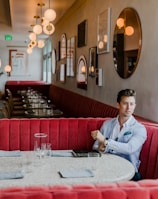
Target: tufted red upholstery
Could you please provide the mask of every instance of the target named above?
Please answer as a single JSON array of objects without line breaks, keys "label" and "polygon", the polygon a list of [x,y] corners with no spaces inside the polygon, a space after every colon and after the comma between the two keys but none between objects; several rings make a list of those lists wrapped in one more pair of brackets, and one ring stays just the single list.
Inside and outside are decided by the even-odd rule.
[{"label": "tufted red upholstery", "polygon": [[58,87],[54,85],[51,85],[49,91],[49,97],[52,101],[52,102],[64,112],[65,116],[74,117],[115,117],[118,113],[118,109],[109,105],[107,105],[98,101],[95,100],[81,95],[62,88]]},{"label": "tufted red upholstery", "polygon": [[[123,182],[124,186],[120,186],[116,183],[110,183],[114,185],[112,186],[108,186],[105,184],[98,186],[100,185],[88,185],[90,186],[84,185],[84,184],[77,188],[73,186],[67,186],[69,187],[62,185],[61,187],[59,184],[59,188],[58,190],[58,185],[56,186],[43,186],[22,187],[18,189],[16,187],[0,189],[0,199],[108,199],[106,198],[115,199],[157,199],[158,193],[158,180],[150,180],[150,183],[146,180],[141,180],[142,183],[136,182],[134,187],[129,186],[129,182]],[[145,181],[146,186],[143,186],[143,185]]]},{"label": "tufted red upholstery", "polygon": [[[61,149],[59,150],[66,149],[91,149],[94,141],[91,137],[90,133],[92,130],[99,129],[104,121],[110,118],[52,118],[48,119],[0,119],[0,150],[33,150],[34,142],[34,133],[41,132],[48,134],[48,140],[52,145],[54,150]],[[150,123],[144,123],[147,130],[148,137],[142,149],[140,157],[141,161],[140,170],[143,178],[148,179],[154,179],[158,178],[158,126],[149,124]]]}]

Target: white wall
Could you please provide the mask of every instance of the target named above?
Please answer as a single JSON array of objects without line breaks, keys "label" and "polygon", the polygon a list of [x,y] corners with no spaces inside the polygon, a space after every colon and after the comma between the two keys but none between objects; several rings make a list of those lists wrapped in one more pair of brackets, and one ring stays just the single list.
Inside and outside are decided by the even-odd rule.
[{"label": "white wall", "polygon": [[[4,74],[0,76],[0,91],[4,91],[4,86],[6,82],[6,81],[11,80],[41,80],[42,78],[42,50],[37,48],[34,48],[33,53],[29,55],[29,54],[26,53],[26,61],[25,68],[21,70],[21,72],[20,74],[16,74],[13,72],[12,72],[10,77],[7,76],[7,74]],[[4,67],[9,64],[9,48],[0,48],[0,56],[2,63],[2,65],[0,71],[4,71]],[[26,48],[18,48],[14,49],[10,49],[12,50],[16,50],[26,52]]]},{"label": "white wall", "polygon": [[[157,89],[158,81],[157,74],[158,76],[158,54],[157,50],[158,42],[158,11],[157,13],[158,1],[156,0],[145,1],[143,0],[122,0],[118,1],[114,0],[78,0],[77,3],[79,6],[75,5],[64,17],[56,26],[56,30],[53,36],[53,48],[57,49],[57,43],[60,39],[61,34],[66,33],[67,37],[77,36],[77,25],[81,22],[86,19],[88,20],[88,38],[87,45],[84,47],[76,49],[76,64],[80,55],[85,55],[88,62],[88,53],[90,47],[96,46],[97,42],[97,18],[99,13],[110,7],[112,11],[111,16],[111,24],[110,53],[99,55],[98,64],[99,67],[103,68],[103,86],[101,87],[96,86],[95,78],[88,77],[88,87],[86,91],[77,88],[76,83],[76,77],[66,78],[65,84],[56,81],[55,75],[53,78],[54,79],[53,83],[60,86],[73,91],[87,96],[108,104],[115,106],[116,100],[116,95],[119,90],[126,88],[131,88],[136,90],[137,94],[137,107],[135,112],[136,114],[152,120],[158,122],[158,111],[157,107],[158,97],[158,93]],[[117,18],[121,12],[125,7],[133,7],[137,11],[141,21],[142,29],[142,49],[138,66],[134,73],[131,77],[127,79],[123,79],[119,77],[115,70],[113,60],[112,44],[113,40],[113,34],[115,23]],[[79,5],[80,2],[84,4]]]}]

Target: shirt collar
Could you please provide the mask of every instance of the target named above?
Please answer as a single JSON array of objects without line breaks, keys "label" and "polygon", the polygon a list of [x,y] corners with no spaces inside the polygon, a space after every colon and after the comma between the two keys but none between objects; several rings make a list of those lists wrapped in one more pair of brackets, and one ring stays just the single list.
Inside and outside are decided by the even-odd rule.
[{"label": "shirt collar", "polygon": [[[123,127],[130,126],[132,126],[130,125],[134,122],[132,122],[134,118],[132,115],[131,115],[127,121],[123,124]],[[117,117],[117,120],[116,120],[119,125],[118,117],[119,119],[119,114]]]}]

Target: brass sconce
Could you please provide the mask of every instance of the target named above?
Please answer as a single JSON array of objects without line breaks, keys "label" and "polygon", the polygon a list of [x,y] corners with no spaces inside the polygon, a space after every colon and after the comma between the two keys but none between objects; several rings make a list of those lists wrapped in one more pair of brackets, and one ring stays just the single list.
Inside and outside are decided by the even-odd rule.
[{"label": "brass sconce", "polygon": [[10,65],[6,65],[4,69],[8,76],[8,77],[11,76],[11,71],[12,69]]}]

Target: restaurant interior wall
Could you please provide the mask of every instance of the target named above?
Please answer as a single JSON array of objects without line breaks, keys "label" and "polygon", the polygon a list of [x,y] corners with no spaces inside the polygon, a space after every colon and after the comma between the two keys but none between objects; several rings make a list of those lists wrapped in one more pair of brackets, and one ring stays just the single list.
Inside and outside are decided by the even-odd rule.
[{"label": "restaurant interior wall", "polygon": [[[64,88],[95,99],[113,106],[116,104],[116,95],[119,90],[127,88],[135,89],[137,93],[137,106],[135,112],[138,115],[151,120],[158,122],[158,111],[155,107],[158,101],[158,95],[157,88],[158,80],[157,76],[158,72],[158,58],[157,54],[158,28],[158,14],[157,10],[158,4],[158,0],[153,0],[144,3],[144,0],[136,1],[138,0],[123,0],[119,1],[111,0],[78,0],[75,5],[73,5],[56,26],[56,30],[52,37],[53,43],[53,49],[57,49],[58,43],[62,34],[65,33],[68,40],[75,35],[77,39],[77,25],[86,19],[88,24],[87,31],[87,41],[86,46],[80,48],[76,47],[76,68],[77,66],[77,62],[80,55],[85,55],[88,65],[89,57],[89,48],[97,45],[97,22],[98,14],[111,7],[111,20],[110,49],[110,53],[98,54],[98,67],[103,69],[103,85],[100,87],[96,86],[96,79],[88,76],[88,83],[87,90],[77,88],[76,77],[67,77],[64,83],[56,80],[56,75],[53,75],[53,84],[57,85]],[[112,49],[113,35],[116,20],[121,12],[125,7],[132,7],[137,11],[140,18],[142,29],[142,48],[138,65],[133,75],[127,79],[120,78],[115,70],[113,60],[113,53]],[[146,15],[147,11],[151,14]],[[152,27],[152,31],[148,26]]]},{"label": "restaurant interior wall", "polygon": [[[35,50],[34,48],[34,53],[29,55],[26,53],[25,66],[25,68],[19,70],[21,71],[19,75],[18,73],[17,75],[12,72],[10,77],[8,77],[6,73],[0,76],[0,91],[4,91],[4,86],[7,80],[42,80],[42,50],[37,48]],[[4,67],[9,64],[9,50],[16,50],[20,52],[26,52],[26,50],[26,48],[18,48],[20,47],[14,48],[8,48],[3,47],[3,49],[0,45],[0,56],[2,64],[1,69],[2,70],[4,71]]]}]

